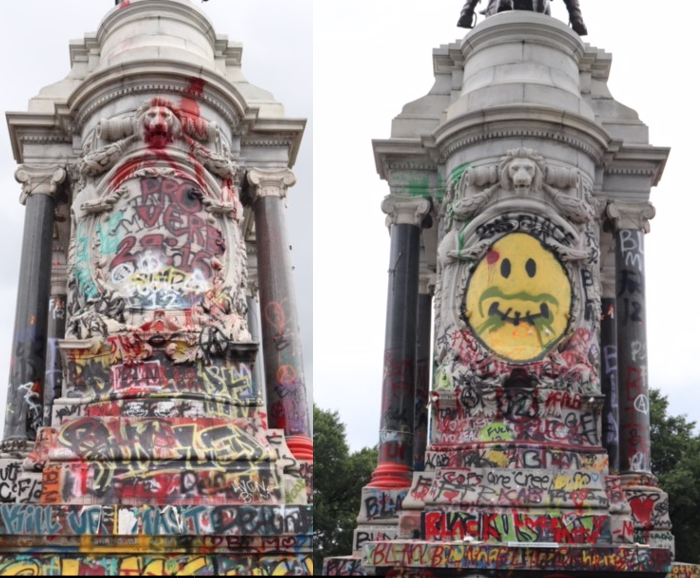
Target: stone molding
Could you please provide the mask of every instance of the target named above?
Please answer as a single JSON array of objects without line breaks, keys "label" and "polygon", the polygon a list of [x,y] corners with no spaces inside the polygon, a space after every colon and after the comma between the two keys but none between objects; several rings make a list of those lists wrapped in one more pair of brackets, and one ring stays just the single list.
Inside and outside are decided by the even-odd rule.
[{"label": "stone molding", "polygon": [[625,229],[641,230],[648,234],[650,230],[649,220],[655,216],[656,211],[652,204],[648,202],[632,202],[610,201],[606,207],[606,215],[613,226],[615,232]]},{"label": "stone molding", "polygon": [[270,138],[266,139],[258,138],[247,138],[243,137],[241,140],[241,146],[251,148],[291,148],[294,143],[292,138]]},{"label": "stone molding", "polygon": [[15,178],[22,186],[22,191],[20,197],[20,203],[25,206],[29,196],[33,194],[41,194],[52,196],[56,194],[58,187],[65,179],[67,174],[65,168],[57,165],[40,166],[22,165],[15,172]]},{"label": "stone molding", "polygon": [[434,163],[415,161],[395,161],[393,162],[387,162],[386,167],[389,171],[400,170],[418,170],[434,172],[438,169],[437,165]]},{"label": "stone molding", "polygon": [[[111,102],[132,95],[165,94],[183,96],[191,96],[186,83],[182,81],[165,81],[156,83],[137,83],[110,90],[89,101],[89,105],[81,109],[77,115],[73,128],[77,131],[81,131],[90,118],[99,110],[106,108]],[[236,113],[242,114],[243,105],[237,101],[235,107],[231,107],[230,103],[212,95],[210,90],[204,94],[198,95],[197,99],[205,103],[222,116],[234,132],[238,129],[239,119],[231,112],[232,108],[237,108]]]},{"label": "stone molding", "polygon": [[58,294],[67,295],[67,266],[63,264],[61,265],[53,265],[51,273],[51,294]]},{"label": "stone molding", "polygon": [[274,169],[250,169],[247,173],[248,183],[254,188],[253,203],[260,198],[272,196],[282,199],[286,198],[287,189],[296,183],[296,177],[291,169],[285,168],[278,168]]},{"label": "stone molding", "polygon": [[[481,131],[453,140],[446,133],[444,141],[440,138],[440,143],[442,158],[448,158],[457,152],[463,149],[485,141],[509,138],[528,138],[559,142],[570,146],[584,153],[598,163],[602,162],[605,152],[604,146],[600,146],[602,138],[599,134],[595,135],[595,147],[591,138],[581,138],[579,135],[556,128],[500,128],[492,125],[485,128],[480,125]],[[466,115],[457,119],[466,125],[468,120]],[[464,132],[463,130],[456,130],[455,133]],[[442,145],[443,141],[449,144]]]},{"label": "stone molding", "polygon": [[387,215],[386,220],[386,226],[389,228],[394,225],[403,224],[409,224],[417,227],[421,227],[423,221],[430,211],[431,205],[429,200],[421,197],[413,198],[400,198],[396,196],[388,195],[382,202],[381,207],[383,212]]}]

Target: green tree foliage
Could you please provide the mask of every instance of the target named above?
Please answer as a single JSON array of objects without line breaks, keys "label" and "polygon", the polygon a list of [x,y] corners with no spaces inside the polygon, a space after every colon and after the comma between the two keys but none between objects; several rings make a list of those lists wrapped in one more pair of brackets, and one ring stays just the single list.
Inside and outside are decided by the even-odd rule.
[{"label": "green tree foliage", "polygon": [[350,452],[346,439],[346,429],[337,412],[324,411],[313,405],[314,435],[314,575],[321,575],[323,558],[333,556],[345,556],[351,554],[353,533],[360,509],[361,489],[369,482],[371,474],[377,463],[377,450],[366,448],[354,453]]},{"label": "green tree foliage", "polygon": [[662,396],[658,390],[650,389],[650,404],[652,471],[659,479],[659,485],[669,496],[670,517],[673,525],[676,547],[676,560],[689,563],[700,563],[700,485],[700,436],[695,431],[695,423],[688,421],[685,415],[675,416],[668,416],[668,401],[666,396]]}]

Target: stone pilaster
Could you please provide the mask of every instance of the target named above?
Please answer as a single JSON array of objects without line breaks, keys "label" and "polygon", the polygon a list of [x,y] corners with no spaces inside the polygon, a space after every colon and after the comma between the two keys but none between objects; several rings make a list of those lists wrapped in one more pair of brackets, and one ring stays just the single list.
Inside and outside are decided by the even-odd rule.
[{"label": "stone pilaster", "polygon": [[44,395],[44,426],[51,426],[53,401],[62,396],[63,374],[63,367],[59,347],[59,340],[63,339],[65,335],[67,308],[67,276],[65,255],[59,241],[54,240],[51,270],[46,360]]},{"label": "stone pilaster", "polygon": [[22,186],[20,202],[26,206],[12,357],[3,445],[3,451],[24,451],[28,442],[36,439],[36,434],[43,421],[43,400],[45,376],[45,363],[48,322],[54,210],[56,191],[67,175],[65,169],[56,165],[42,166],[23,165],[15,172],[15,178]]},{"label": "stone pilaster", "polygon": [[253,169],[248,172],[248,182],[253,188],[257,242],[258,276],[268,411],[270,427],[284,430],[289,448],[298,460],[313,460],[313,445],[310,435],[310,427],[303,366],[302,349],[283,212],[287,189],[297,181],[293,172],[286,168],[272,169]]},{"label": "stone pilaster", "polygon": [[428,405],[430,389],[431,357],[431,349],[430,345],[432,304],[435,284],[435,274],[422,273],[419,279],[418,310],[416,338],[416,365],[415,398],[414,454],[414,471],[423,471],[427,444],[428,428]]},{"label": "stone pilaster", "polygon": [[[603,445],[606,449],[609,457],[609,470],[612,475],[619,475],[620,461],[619,440],[620,436],[619,421],[619,399],[617,361],[617,319],[616,310],[617,306],[615,280],[616,280],[614,244],[611,243],[604,257],[604,261],[601,270],[601,329],[600,333],[601,345],[601,391],[605,395],[602,424],[603,434]],[[602,233],[609,238],[610,234]]]},{"label": "stone pilaster", "polygon": [[[249,330],[252,340],[260,344],[261,338],[259,291],[257,280],[257,264],[254,268],[249,265],[248,272],[249,276],[246,291],[246,299],[248,308],[247,313],[247,318]],[[264,386],[265,382],[262,369],[264,366],[264,357],[262,347],[258,351],[256,362],[253,368],[253,373],[252,377],[255,390],[261,399],[266,400],[266,391]]]}]

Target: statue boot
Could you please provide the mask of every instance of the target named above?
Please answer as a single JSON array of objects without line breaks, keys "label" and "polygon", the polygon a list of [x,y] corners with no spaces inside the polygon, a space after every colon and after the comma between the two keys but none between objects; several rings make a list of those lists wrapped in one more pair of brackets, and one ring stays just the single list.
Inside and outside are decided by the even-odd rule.
[{"label": "statue boot", "polygon": [[473,28],[475,24],[475,10],[480,0],[467,0],[461,11],[457,26],[464,28]]},{"label": "statue boot", "polygon": [[568,11],[571,25],[573,29],[579,36],[583,36],[587,35],[587,29],[582,17],[579,0],[564,0]]}]

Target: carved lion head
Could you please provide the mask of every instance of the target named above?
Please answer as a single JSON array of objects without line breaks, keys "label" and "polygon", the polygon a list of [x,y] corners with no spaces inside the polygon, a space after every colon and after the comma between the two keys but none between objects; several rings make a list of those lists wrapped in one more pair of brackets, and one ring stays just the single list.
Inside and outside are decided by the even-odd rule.
[{"label": "carved lion head", "polygon": [[168,101],[164,99],[153,99],[148,108],[140,114],[138,124],[141,129],[143,139],[149,147],[156,148],[163,148],[174,141],[180,135],[181,125],[177,108]]},{"label": "carved lion head", "polygon": [[545,169],[545,165],[543,157],[533,150],[525,148],[514,149],[509,150],[506,156],[502,158],[499,164],[499,181],[502,188],[506,190],[511,190],[520,195],[525,195],[529,193],[532,188],[536,191],[541,190],[543,182]]}]

